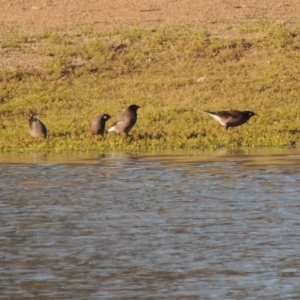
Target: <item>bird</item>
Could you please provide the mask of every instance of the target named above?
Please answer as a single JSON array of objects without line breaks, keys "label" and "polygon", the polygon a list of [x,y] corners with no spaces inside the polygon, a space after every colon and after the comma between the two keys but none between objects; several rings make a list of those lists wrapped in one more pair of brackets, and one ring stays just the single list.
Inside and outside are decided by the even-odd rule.
[{"label": "bird", "polygon": [[29,122],[29,133],[31,136],[35,138],[39,136],[43,136],[45,139],[47,136],[47,129],[43,122],[36,118],[35,118],[32,114],[28,120]]},{"label": "bird", "polygon": [[104,113],[91,120],[90,125],[90,131],[92,135],[102,135],[103,138],[105,131],[106,120],[107,121],[112,117],[108,114]]},{"label": "bird", "polygon": [[108,130],[108,132],[110,132],[114,131],[117,133],[125,133],[127,137],[129,133],[129,132],[133,127],[135,124],[137,120],[137,111],[140,107],[136,104],[132,104],[126,109],[118,116],[117,116],[116,120]]},{"label": "bird", "polygon": [[233,127],[236,127],[242,125],[247,122],[250,118],[256,115],[253,111],[247,111],[231,110],[229,111],[219,111],[215,112],[211,111],[203,111],[203,112],[208,114],[215,119],[222,125],[226,127],[226,131]]}]

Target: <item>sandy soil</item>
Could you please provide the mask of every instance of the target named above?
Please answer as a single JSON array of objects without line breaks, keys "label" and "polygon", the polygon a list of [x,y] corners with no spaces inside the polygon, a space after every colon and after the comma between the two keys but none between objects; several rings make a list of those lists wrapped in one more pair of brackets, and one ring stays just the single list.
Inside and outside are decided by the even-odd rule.
[{"label": "sandy soil", "polygon": [[143,26],[170,25],[181,23],[212,24],[224,21],[231,21],[236,22],[260,19],[264,19],[288,22],[293,22],[300,19],[300,0],[197,0],[141,0],[137,1],[125,0],[35,0],[0,0],[0,14],[1,26],[11,26],[26,32],[39,32],[46,28],[51,28],[61,31],[68,31],[84,24],[91,24],[100,29],[104,29],[115,26],[129,26],[137,22]]},{"label": "sandy soil", "polygon": [[[134,24],[139,24],[144,27],[150,28],[159,25],[168,26],[176,24],[189,24],[204,25],[213,30],[218,30],[220,24],[236,22],[242,22],[265,19],[280,22],[297,22],[300,18],[300,0],[294,0],[180,0],[141,0],[137,1],[121,0],[0,0],[0,30],[4,33],[12,29],[31,34],[37,33],[49,28],[62,32],[68,33],[81,26],[89,25],[100,30],[116,27],[128,27]],[[9,66],[32,64],[24,55],[15,51],[0,51],[0,69]]]}]

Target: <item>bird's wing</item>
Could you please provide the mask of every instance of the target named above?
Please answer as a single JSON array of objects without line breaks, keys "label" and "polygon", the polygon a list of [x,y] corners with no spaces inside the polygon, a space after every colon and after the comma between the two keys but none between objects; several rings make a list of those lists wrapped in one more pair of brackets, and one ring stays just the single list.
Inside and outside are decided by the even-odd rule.
[{"label": "bird's wing", "polygon": [[218,112],[210,111],[202,111],[208,114],[217,119],[223,118],[221,119],[237,118],[237,116],[236,116],[229,111],[216,111]]},{"label": "bird's wing", "polygon": [[220,111],[216,113],[216,115],[222,118],[227,119],[238,119],[240,116],[239,112],[235,111]]},{"label": "bird's wing", "polygon": [[112,125],[113,126],[114,126],[120,123],[120,122],[124,122],[127,117],[128,117],[128,113],[127,111],[123,111],[120,115],[118,115],[115,121]]},{"label": "bird's wing", "polygon": [[124,111],[117,116],[115,122],[111,125],[113,126],[117,125],[119,123],[124,121],[126,117],[126,111]]}]

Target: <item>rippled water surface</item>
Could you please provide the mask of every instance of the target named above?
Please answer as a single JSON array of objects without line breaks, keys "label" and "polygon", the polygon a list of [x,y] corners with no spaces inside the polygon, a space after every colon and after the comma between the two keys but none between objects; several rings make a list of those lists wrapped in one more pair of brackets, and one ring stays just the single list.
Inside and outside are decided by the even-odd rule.
[{"label": "rippled water surface", "polygon": [[0,231],[0,299],[300,299],[300,167],[300,154],[295,150],[271,153],[257,151],[253,153],[182,153],[102,155],[98,154],[32,154],[0,156]]}]

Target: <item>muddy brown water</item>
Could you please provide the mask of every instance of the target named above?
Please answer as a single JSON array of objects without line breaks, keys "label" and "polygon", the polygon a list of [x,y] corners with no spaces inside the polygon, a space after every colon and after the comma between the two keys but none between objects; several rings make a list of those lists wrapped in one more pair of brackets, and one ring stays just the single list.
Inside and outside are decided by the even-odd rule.
[{"label": "muddy brown water", "polygon": [[98,153],[68,154],[18,154],[0,155],[0,299],[268,299],[300,299],[300,150],[256,150],[235,152],[172,152],[143,154],[102,154]]}]

